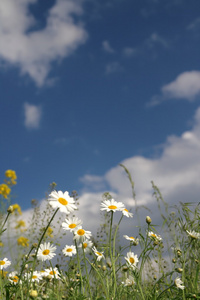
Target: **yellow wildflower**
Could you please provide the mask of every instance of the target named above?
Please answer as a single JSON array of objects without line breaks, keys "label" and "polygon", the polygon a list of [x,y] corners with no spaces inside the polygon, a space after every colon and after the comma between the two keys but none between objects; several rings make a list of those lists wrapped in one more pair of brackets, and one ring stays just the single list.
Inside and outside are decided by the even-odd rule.
[{"label": "yellow wildflower", "polygon": [[5,176],[10,179],[10,182],[9,183],[13,185],[16,184],[16,180],[17,178],[16,174],[14,170],[8,170],[5,172]]},{"label": "yellow wildflower", "polygon": [[3,247],[4,245],[2,241],[0,241],[0,247]]},{"label": "yellow wildflower", "polygon": [[28,247],[29,245],[29,239],[22,236],[17,239],[17,244],[23,246],[24,247]]},{"label": "yellow wildflower", "polygon": [[26,225],[25,221],[21,220],[20,220],[18,221],[17,222],[17,226],[16,224],[15,229],[18,229],[22,227],[26,227]]},{"label": "yellow wildflower", "polygon": [[48,236],[52,238],[53,238],[53,234],[51,233],[53,233],[53,229],[50,227],[48,227],[46,234]]},{"label": "yellow wildflower", "polygon": [[21,208],[18,204],[14,204],[12,205],[13,207],[14,212],[15,211],[20,215],[22,215]]},{"label": "yellow wildflower", "polygon": [[10,194],[11,190],[8,186],[7,184],[0,184],[0,195],[1,193],[3,197],[7,199],[7,196]]}]

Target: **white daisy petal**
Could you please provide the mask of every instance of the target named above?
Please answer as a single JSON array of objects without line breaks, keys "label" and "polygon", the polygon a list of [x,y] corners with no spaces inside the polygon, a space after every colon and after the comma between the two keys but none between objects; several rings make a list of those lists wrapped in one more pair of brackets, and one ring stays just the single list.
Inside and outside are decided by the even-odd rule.
[{"label": "white daisy petal", "polygon": [[108,212],[111,211],[122,211],[124,208],[124,204],[122,202],[118,202],[113,199],[109,200],[106,200],[102,201],[101,205],[101,209],[102,211],[104,210]]},{"label": "white daisy petal", "polygon": [[56,254],[54,253],[56,250],[56,246],[51,245],[50,242],[44,243],[45,244],[41,244],[38,250],[37,257],[38,259],[43,261],[47,260],[51,260]]},{"label": "white daisy petal", "polygon": [[73,245],[70,246],[66,245],[64,249],[62,251],[65,256],[69,256],[72,257],[72,255],[76,254],[76,247]]},{"label": "white daisy petal", "polygon": [[49,196],[48,201],[49,199],[49,204],[54,208],[59,208],[61,212],[63,212],[67,214],[69,214],[78,208],[74,204],[75,202],[73,198],[69,196],[69,194],[67,191],[63,193],[62,191],[52,191],[50,195]]},{"label": "white daisy petal", "polygon": [[3,269],[5,269],[12,264],[11,263],[7,258],[2,259],[4,260],[0,260],[0,267],[1,271]]}]

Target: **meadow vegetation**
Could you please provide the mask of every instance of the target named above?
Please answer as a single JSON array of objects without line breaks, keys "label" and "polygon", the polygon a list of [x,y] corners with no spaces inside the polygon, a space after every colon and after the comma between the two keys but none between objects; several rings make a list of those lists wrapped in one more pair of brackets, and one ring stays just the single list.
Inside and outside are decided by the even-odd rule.
[{"label": "meadow vegetation", "polygon": [[[77,209],[81,213],[81,204],[75,191],[69,192],[56,191],[56,184],[52,183],[46,197],[44,209],[36,200],[30,201],[34,212],[28,221],[23,218],[23,214],[19,205],[13,201],[13,189],[17,182],[16,172],[8,169],[5,173],[5,178],[0,188],[0,299],[10,300],[19,299],[25,300],[32,299],[47,299],[52,300],[56,299],[81,300],[87,299],[94,300],[124,300],[135,299],[139,300],[184,299],[200,299],[200,254],[199,250],[200,242],[200,210],[199,203],[179,203],[179,205],[169,206],[164,200],[157,186],[152,182],[152,195],[155,199],[162,220],[162,224],[153,224],[152,216],[148,214],[145,219],[140,218],[140,208],[136,203],[134,183],[129,172],[125,166],[121,165],[130,182],[135,206],[130,209],[121,201],[114,200],[111,194],[107,192],[103,194],[99,202],[99,211],[102,221],[96,234],[92,233],[76,214]],[[123,232],[123,241],[119,236],[119,230],[122,222],[126,224],[127,232]],[[128,228],[132,228],[133,236],[127,235]],[[71,239],[71,243],[64,244],[66,236]],[[138,220],[137,225],[133,225],[134,218]],[[59,212],[60,217],[56,218]]]}]

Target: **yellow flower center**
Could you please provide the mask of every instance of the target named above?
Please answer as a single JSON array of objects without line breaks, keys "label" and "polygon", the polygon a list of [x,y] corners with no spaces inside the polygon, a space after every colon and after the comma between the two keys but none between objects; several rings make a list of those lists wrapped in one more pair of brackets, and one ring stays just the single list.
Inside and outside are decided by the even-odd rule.
[{"label": "yellow flower center", "polygon": [[113,205],[109,205],[111,206],[108,206],[108,208],[113,210],[118,208],[116,207],[118,206]]},{"label": "yellow flower center", "polygon": [[69,248],[65,251],[68,252],[72,252],[72,248]]},{"label": "yellow flower center", "polygon": [[133,237],[131,237],[129,238],[135,240],[135,238]]},{"label": "yellow flower center", "polygon": [[69,225],[69,229],[70,228],[72,229],[76,227],[76,224],[73,223]]},{"label": "yellow flower center", "polygon": [[83,248],[87,248],[87,243],[83,243]]},{"label": "yellow flower center", "polygon": [[38,276],[34,275],[33,274],[32,279],[36,279],[37,277]]},{"label": "yellow flower center", "polygon": [[50,271],[49,275],[50,274],[51,275],[55,275],[57,273],[54,271]]},{"label": "yellow flower center", "polygon": [[59,203],[63,205],[67,205],[68,203],[68,201],[67,200],[63,198],[59,198],[58,201]]},{"label": "yellow flower center", "polygon": [[0,261],[0,265],[5,265],[5,261],[1,260],[3,261]]},{"label": "yellow flower center", "polygon": [[18,279],[20,279],[16,276],[13,277],[13,282],[18,282]]},{"label": "yellow flower center", "polygon": [[83,229],[79,229],[77,232],[77,234],[81,236],[85,234],[85,230]]},{"label": "yellow flower center", "polygon": [[129,260],[132,265],[135,261],[136,260],[132,257],[130,257]]},{"label": "yellow flower center", "polygon": [[128,212],[128,209],[125,208],[124,211]]},{"label": "yellow flower center", "polygon": [[44,255],[48,255],[50,252],[50,250],[46,249],[41,253]]},{"label": "yellow flower center", "polygon": [[101,253],[97,251],[96,253],[100,256],[102,256],[102,253]]},{"label": "yellow flower center", "polygon": [[156,238],[157,237],[156,234],[152,234],[152,237]]}]

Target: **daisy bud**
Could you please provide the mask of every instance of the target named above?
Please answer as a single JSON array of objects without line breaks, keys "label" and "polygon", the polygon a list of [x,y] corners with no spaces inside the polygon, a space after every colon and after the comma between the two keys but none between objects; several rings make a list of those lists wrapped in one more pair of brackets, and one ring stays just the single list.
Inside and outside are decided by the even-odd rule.
[{"label": "daisy bud", "polygon": [[29,295],[31,296],[29,297],[35,298],[39,295],[38,294],[36,290],[30,290]]},{"label": "daisy bud", "polygon": [[176,263],[176,259],[174,257],[172,260],[173,263]]},{"label": "daisy bud", "polygon": [[12,205],[10,205],[7,210],[8,213],[13,213],[14,209]]},{"label": "daisy bud", "polygon": [[102,267],[103,272],[104,271],[106,271],[106,266],[104,264]]},{"label": "daisy bud", "polygon": [[146,218],[146,222],[147,224],[151,224],[152,220],[148,215]]},{"label": "daisy bud", "polygon": [[183,271],[183,269],[182,268],[178,268],[175,270],[179,273],[182,273]]}]

